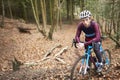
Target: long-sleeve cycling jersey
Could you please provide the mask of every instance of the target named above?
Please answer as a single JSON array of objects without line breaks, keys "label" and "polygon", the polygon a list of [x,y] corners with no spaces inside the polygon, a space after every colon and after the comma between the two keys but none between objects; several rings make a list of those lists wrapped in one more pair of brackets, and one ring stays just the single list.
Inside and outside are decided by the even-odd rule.
[{"label": "long-sleeve cycling jersey", "polygon": [[84,45],[86,46],[90,44],[94,41],[95,42],[99,42],[100,40],[100,33],[99,26],[95,21],[91,21],[90,24],[90,26],[88,27],[86,27],[83,25],[84,24],[80,22],[78,26],[76,34],[75,39],[77,42],[80,42],[80,38],[81,32],[82,30],[85,34],[85,41]]}]

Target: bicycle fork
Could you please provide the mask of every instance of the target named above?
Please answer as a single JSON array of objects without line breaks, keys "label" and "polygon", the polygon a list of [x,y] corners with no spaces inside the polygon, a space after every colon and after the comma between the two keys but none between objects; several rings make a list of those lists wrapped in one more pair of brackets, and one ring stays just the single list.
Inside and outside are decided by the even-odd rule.
[{"label": "bicycle fork", "polygon": [[[87,72],[87,68],[89,67],[88,64],[90,55],[87,55],[86,58],[82,59],[79,71],[79,73],[85,75]],[[86,59],[86,60],[85,61],[85,59]]]}]

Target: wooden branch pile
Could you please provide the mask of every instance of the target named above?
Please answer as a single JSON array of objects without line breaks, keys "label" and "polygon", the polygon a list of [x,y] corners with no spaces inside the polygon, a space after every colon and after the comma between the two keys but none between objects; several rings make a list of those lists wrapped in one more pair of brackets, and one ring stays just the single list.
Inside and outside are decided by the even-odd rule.
[{"label": "wooden branch pile", "polygon": [[53,56],[50,56],[55,49],[57,48],[61,48],[62,46],[59,44],[56,45],[47,52],[44,56],[42,60],[43,61],[51,58],[56,60],[64,64],[67,63],[62,59],[60,58],[60,54],[61,55],[65,52],[67,51],[68,47],[69,46],[67,46],[63,48],[57,53]]},{"label": "wooden branch pile", "polygon": [[63,46],[59,44],[58,44],[54,46],[49,50],[48,49],[47,53],[45,53],[44,57],[40,60],[36,61],[32,61],[23,63],[23,66],[21,67],[27,67],[39,65],[44,63],[41,62],[49,59],[56,60],[62,63],[62,64],[66,64],[66,62],[59,56],[61,55],[67,51],[68,47],[69,46],[67,46],[63,48],[57,53],[56,52],[53,56],[52,54],[56,48],[61,48]]}]

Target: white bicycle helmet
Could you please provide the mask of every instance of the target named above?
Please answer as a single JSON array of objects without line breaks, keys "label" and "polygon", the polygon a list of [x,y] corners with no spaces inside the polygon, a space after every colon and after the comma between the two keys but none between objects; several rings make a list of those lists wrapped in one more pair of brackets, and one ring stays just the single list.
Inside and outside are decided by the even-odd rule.
[{"label": "white bicycle helmet", "polygon": [[86,18],[91,16],[92,15],[90,11],[86,10],[85,10],[81,12],[80,15],[80,19]]}]

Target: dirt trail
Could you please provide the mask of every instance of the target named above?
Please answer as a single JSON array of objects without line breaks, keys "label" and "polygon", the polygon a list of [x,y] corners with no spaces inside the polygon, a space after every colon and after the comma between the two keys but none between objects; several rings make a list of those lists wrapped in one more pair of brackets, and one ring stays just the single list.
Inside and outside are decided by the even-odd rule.
[{"label": "dirt trail", "polygon": [[[31,30],[31,34],[25,34],[23,33],[21,34],[16,27],[21,26],[21,27],[30,28],[35,28],[35,25],[33,24],[26,24],[21,22],[17,20],[12,20],[6,19],[5,28],[1,29],[0,27],[0,56],[1,54],[0,61],[0,80],[68,80],[69,78],[70,72],[72,65],[77,57],[77,55],[75,55],[75,48],[70,46],[73,38],[74,38],[77,25],[78,24],[68,25],[66,24],[62,25],[63,30],[59,30],[55,31],[54,36],[52,41],[44,39],[42,35],[36,30]],[[120,72],[120,57],[119,55],[120,49],[114,49],[115,44],[109,39],[107,39],[103,41],[103,47],[106,48],[110,49],[112,53],[112,61],[111,72],[103,77],[98,78],[94,78],[94,80],[101,80],[105,79],[114,80],[120,80],[120,76],[119,78]],[[20,69],[16,71],[13,71],[13,66],[12,68],[13,63],[12,62],[14,58],[15,56],[16,58],[16,59],[23,63],[32,63],[37,62],[37,65],[25,66],[20,67]],[[67,46],[68,46],[68,50],[58,57],[64,61],[65,61],[65,64],[61,63],[61,62],[54,59],[53,56],[57,53],[63,48]],[[46,53],[53,47],[58,44],[61,44],[61,47],[55,49],[50,56],[50,59],[44,60],[46,61],[41,61]]]}]

